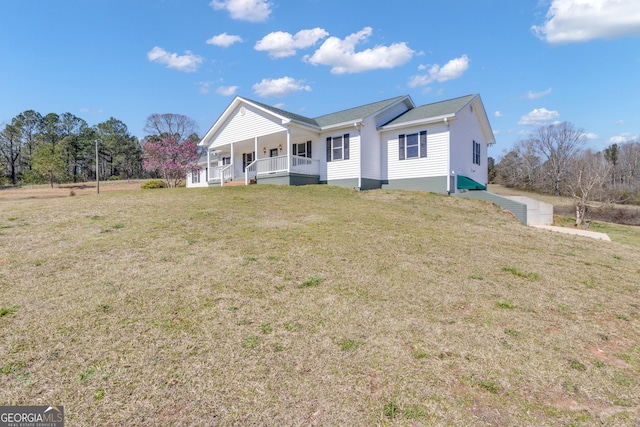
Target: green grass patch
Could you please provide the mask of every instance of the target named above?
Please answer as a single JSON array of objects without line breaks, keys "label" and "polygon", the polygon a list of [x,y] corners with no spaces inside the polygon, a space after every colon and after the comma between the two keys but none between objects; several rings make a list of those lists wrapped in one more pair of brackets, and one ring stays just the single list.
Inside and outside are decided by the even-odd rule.
[{"label": "green grass patch", "polygon": [[488,380],[484,380],[477,383],[480,388],[493,394],[497,394],[500,390],[500,387],[498,383],[494,381]]},{"label": "green grass patch", "polygon": [[342,351],[354,351],[365,344],[361,341],[352,339],[345,339],[340,341],[339,342],[338,344]]},{"label": "green grass patch", "polygon": [[242,347],[246,349],[254,349],[258,347],[261,341],[261,338],[257,336],[247,336],[249,337],[245,337],[242,341]]},{"label": "green grass patch", "polygon": [[10,362],[3,365],[0,369],[0,373],[7,375],[10,374],[14,373],[20,370],[25,366],[24,363],[18,362]]},{"label": "green grass patch", "polygon": [[400,411],[400,408],[397,403],[393,400],[388,402],[383,406],[383,413],[385,417],[392,419],[399,415]]},{"label": "green grass patch", "polygon": [[11,307],[0,307],[0,317],[3,317],[14,313],[18,310],[18,306],[13,306]]},{"label": "green grass patch", "polygon": [[516,307],[510,300],[506,299],[500,299],[496,302],[496,306],[499,308],[504,309],[508,309],[510,310],[516,308]]},{"label": "green grass patch", "polygon": [[322,280],[320,277],[313,275],[306,277],[306,279],[297,287],[302,288],[315,287],[319,286],[322,282]]},{"label": "green grass patch", "polygon": [[575,370],[581,371],[585,371],[587,368],[584,364],[574,359],[570,359],[568,362],[570,367]]},{"label": "green grass patch", "polygon": [[515,267],[506,266],[502,268],[502,271],[510,273],[516,276],[528,279],[534,281],[538,281],[542,278],[541,277],[538,273],[532,272],[525,272]]}]

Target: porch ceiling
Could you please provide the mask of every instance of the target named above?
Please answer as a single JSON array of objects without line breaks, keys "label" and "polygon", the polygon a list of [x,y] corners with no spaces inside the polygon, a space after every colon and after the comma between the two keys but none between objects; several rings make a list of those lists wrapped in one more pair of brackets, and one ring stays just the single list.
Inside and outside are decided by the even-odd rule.
[{"label": "porch ceiling", "polygon": [[[264,135],[258,135],[258,146],[260,150],[264,147],[268,149],[277,147],[281,144],[284,152],[286,149],[287,133],[285,129],[284,131],[282,131]],[[303,129],[293,128],[291,130],[291,144],[305,142],[314,138],[316,135]],[[241,140],[233,142],[235,149],[249,149],[254,147],[255,141],[253,137],[248,139]],[[230,144],[225,145],[212,148],[213,150],[220,151],[226,151],[230,149]]]}]

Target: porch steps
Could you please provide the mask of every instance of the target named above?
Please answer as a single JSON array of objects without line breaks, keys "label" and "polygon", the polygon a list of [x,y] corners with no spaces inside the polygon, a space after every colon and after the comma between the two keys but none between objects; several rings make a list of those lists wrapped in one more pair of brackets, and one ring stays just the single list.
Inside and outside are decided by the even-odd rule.
[{"label": "porch steps", "polygon": [[[245,183],[244,179],[240,180],[235,180],[229,181],[224,184],[225,187],[230,186],[244,186],[245,184]],[[249,184],[256,184],[255,180],[251,180]]]}]

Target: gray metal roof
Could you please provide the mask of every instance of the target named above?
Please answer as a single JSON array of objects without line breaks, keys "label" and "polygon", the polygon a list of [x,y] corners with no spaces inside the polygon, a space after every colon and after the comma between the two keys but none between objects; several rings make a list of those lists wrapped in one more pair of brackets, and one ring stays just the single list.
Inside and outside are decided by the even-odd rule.
[{"label": "gray metal roof", "polygon": [[260,102],[245,98],[246,100],[251,102],[264,108],[274,113],[292,120],[307,124],[314,126],[318,126],[314,119],[309,118],[304,116],[286,111]]},{"label": "gray metal roof", "polygon": [[[337,124],[360,120],[382,110],[406,97],[405,95],[392,98],[341,111],[320,116],[314,118],[310,118],[271,106],[260,102],[245,98],[246,100],[283,117],[305,124],[320,128],[323,128]],[[473,94],[449,100],[423,105],[410,109],[400,116],[385,124],[385,125],[392,125],[416,121],[433,117],[437,117],[455,114],[472,100],[477,95]]]},{"label": "gray metal roof", "polygon": [[461,110],[465,106],[478,95],[473,94],[449,100],[419,106],[407,111],[407,112],[385,124],[384,126],[393,125],[427,119],[433,117],[439,117],[454,114]]},{"label": "gray metal roof", "polygon": [[246,98],[246,100],[274,113],[292,120],[321,128],[333,125],[347,122],[360,120],[373,114],[406,97],[404,96],[399,96],[390,99],[379,101],[361,106],[344,110],[337,112],[324,115],[314,118],[310,118],[284,110],[256,101]]}]

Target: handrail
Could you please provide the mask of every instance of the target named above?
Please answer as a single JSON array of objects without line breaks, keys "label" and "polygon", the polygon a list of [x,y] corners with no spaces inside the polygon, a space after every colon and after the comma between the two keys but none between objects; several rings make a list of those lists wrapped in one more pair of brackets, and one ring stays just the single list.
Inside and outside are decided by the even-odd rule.
[{"label": "handrail", "polygon": [[223,186],[225,181],[231,180],[233,178],[233,174],[232,170],[233,164],[227,165],[222,165],[209,168],[209,181],[214,181],[220,179],[220,185]]},{"label": "handrail", "polygon": [[245,185],[249,185],[250,181],[256,177],[257,173],[257,164],[258,160],[255,160],[245,167]]},{"label": "handrail", "polygon": [[233,164],[230,164],[220,170],[221,174],[221,186],[224,186],[224,183],[233,179]]}]

